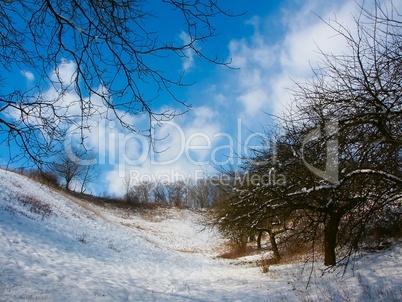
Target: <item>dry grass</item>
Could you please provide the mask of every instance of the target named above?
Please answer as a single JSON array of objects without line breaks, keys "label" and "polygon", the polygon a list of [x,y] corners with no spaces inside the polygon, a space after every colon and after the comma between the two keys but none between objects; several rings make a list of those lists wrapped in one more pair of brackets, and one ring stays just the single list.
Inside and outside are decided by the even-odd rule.
[{"label": "dry grass", "polygon": [[195,249],[191,250],[185,249],[177,249],[175,250],[183,253],[191,254],[195,254],[200,253],[200,250]]},{"label": "dry grass", "polygon": [[131,224],[130,227],[134,227],[139,230],[146,231],[146,228],[143,227],[139,225],[135,225]]},{"label": "dry grass", "polygon": [[86,210],[101,218],[106,219],[106,217],[97,209],[87,202],[81,199],[77,198],[71,194],[70,194],[64,190],[60,189],[53,188],[53,190],[57,191],[60,194],[69,199]]},{"label": "dry grass", "polygon": [[245,250],[241,249],[235,244],[228,242],[230,243],[225,244],[223,249],[225,251],[218,255],[219,258],[230,259],[235,259],[246,256],[255,254],[256,252],[260,252],[264,250],[262,250],[258,251],[254,245],[254,243],[252,244],[248,244]]},{"label": "dry grass", "polygon": [[[16,170],[14,172],[22,175],[27,176],[34,181],[48,187],[53,190],[72,201],[83,208],[97,216],[106,219],[100,211],[91,206],[89,202],[84,200],[80,198],[81,195],[90,196],[88,195],[82,194],[74,192],[68,191],[57,186],[57,182],[52,178],[53,175],[49,172],[43,173],[33,170],[34,171]],[[37,200],[36,202],[32,196],[27,199],[31,198],[32,200],[25,203],[31,203],[32,207],[32,212],[37,211],[46,213],[46,207],[42,209]],[[50,209],[50,205],[46,205],[49,207]],[[46,217],[49,214],[45,214]]]},{"label": "dry grass", "polygon": [[121,222],[120,224],[126,227],[127,227],[131,228],[135,226],[131,223]]},{"label": "dry grass", "polygon": [[313,247],[313,242],[300,242],[296,238],[290,242],[286,242],[283,246],[281,254],[281,259],[279,263],[282,264],[289,264],[299,262],[304,262],[309,261],[313,259],[318,260],[323,259],[323,250],[322,241],[315,242]]},{"label": "dry grass", "polygon": [[27,196],[19,195],[17,198],[24,207],[28,207],[30,212],[37,214],[42,216],[42,221],[45,217],[49,216],[52,212],[51,205],[45,203],[33,196]]},{"label": "dry grass", "polygon": [[269,267],[272,265],[278,264],[279,262],[279,260],[274,258],[268,258],[270,259],[265,259],[257,260],[256,262],[256,266],[259,267],[262,273],[267,273],[269,271]]}]

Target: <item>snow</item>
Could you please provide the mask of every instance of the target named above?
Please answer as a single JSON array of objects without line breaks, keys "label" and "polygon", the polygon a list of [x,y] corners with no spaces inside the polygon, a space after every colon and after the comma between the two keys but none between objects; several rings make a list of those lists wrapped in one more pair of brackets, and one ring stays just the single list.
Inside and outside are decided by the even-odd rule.
[{"label": "snow", "polygon": [[162,246],[170,250],[174,250],[189,253],[200,253],[207,255],[214,256],[218,251],[220,246],[224,245],[226,241],[219,234],[216,230],[209,228],[203,225],[203,216],[196,212],[184,209],[180,210],[173,208],[163,208],[156,210],[151,210],[140,215],[128,215],[121,210],[106,214],[108,220],[138,229],[137,235],[158,246]]},{"label": "snow", "polygon": [[[161,209],[155,212],[131,213],[98,207],[83,201],[78,202],[18,174],[0,170],[0,301],[301,301],[340,301],[344,300],[355,301],[385,301],[401,299],[402,279],[401,249],[400,244],[382,253],[363,255],[344,274],[342,269],[322,275],[323,267],[316,262],[309,288],[305,289],[309,275],[309,264],[297,263],[273,266],[264,274],[253,262],[259,257],[237,260],[225,260],[217,257],[225,241],[217,232],[202,226],[203,214],[195,211],[172,209]],[[50,215],[45,209],[51,209]]]}]

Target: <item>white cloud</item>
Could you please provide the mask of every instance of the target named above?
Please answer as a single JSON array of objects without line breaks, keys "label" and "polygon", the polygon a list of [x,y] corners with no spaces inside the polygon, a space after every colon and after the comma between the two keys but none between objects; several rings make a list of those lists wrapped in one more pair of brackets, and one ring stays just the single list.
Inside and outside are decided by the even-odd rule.
[{"label": "white cloud", "polygon": [[54,82],[56,83],[60,82],[62,85],[66,85],[67,86],[74,82],[77,70],[77,65],[72,61],[71,61],[63,59],[62,60],[56,67],[52,72],[50,79]]},{"label": "white cloud", "polygon": [[26,78],[28,82],[33,82],[35,79],[35,77],[33,73],[29,71],[25,70],[21,70],[21,74]]},{"label": "white cloud", "polygon": [[341,53],[346,47],[345,42],[316,15],[326,20],[335,18],[345,26],[352,24],[352,13],[355,12],[356,3],[352,0],[346,1],[336,1],[329,5],[322,5],[322,1],[312,0],[304,3],[302,7],[287,9],[281,17],[284,32],[283,37],[273,43],[269,34],[263,32],[260,18],[252,18],[249,23],[254,27],[254,34],[251,38],[230,41],[229,47],[234,66],[240,67],[235,80],[235,86],[227,93],[232,93],[241,106],[238,114],[251,124],[265,117],[263,112],[271,112],[275,114],[280,114],[285,106],[289,104],[291,97],[287,89],[293,87],[295,81],[302,81],[311,74],[311,67],[318,63],[319,57],[317,52],[318,47],[325,52]]},{"label": "white cloud", "polygon": [[268,96],[265,90],[260,87],[256,86],[249,89],[244,93],[239,96],[239,100],[240,100],[244,108],[246,115],[246,117],[250,117],[256,114],[263,108],[264,108],[264,103],[268,98]]},{"label": "white cloud", "polygon": [[[182,59],[182,67],[185,72],[193,67],[194,67],[195,62],[194,61],[194,53],[190,47],[187,47],[183,52],[184,57]],[[188,45],[190,42],[191,44],[191,39],[189,35],[186,33],[182,31],[180,34],[180,38],[183,43],[183,45]]]},{"label": "white cloud", "polygon": [[[196,107],[184,117],[178,117],[171,121],[162,123],[156,126],[154,137],[154,146],[150,146],[148,141],[142,147],[138,145],[126,146],[118,146],[123,152],[116,159],[114,169],[107,173],[106,179],[111,193],[121,196],[124,192],[124,185],[123,180],[126,173],[132,173],[135,177],[134,181],[147,180],[164,180],[172,181],[199,178],[205,174],[213,171],[212,165],[214,160],[211,156],[212,151],[217,145],[220,138],[215,135],[221,133],[222,129],[217,112],[207,106]],[[132,164],[124,158],[131,152],[134,158],[141,158],[144,160],[136,164]]]}]

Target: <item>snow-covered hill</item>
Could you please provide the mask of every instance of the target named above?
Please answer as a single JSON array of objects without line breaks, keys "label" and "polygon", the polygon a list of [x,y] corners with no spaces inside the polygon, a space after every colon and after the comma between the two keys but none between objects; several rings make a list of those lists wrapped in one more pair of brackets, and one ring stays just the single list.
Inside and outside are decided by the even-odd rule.
[{"label": "snow-covered hill", "polygon": [[397,245],[391,250],[361,259],[342,276],[343,271],[338,271],[321,276],[321,268],[318,264],[313,270],[311,286],[304,291],[309,270],[301,264],[293,264],[271,267],[268,273],[264,275],[255,265],[234,265],[232,261],[216,258],[217,250],[224,240],[215,232],[200,225],[201,215],[187,210],[165,209],[153,213],[130,215],[119,210],[107,210],[82,201],[70,199],[21,175],[0,170],[0,301],[281,301],[340,300],[344,298],[357,301],[370,299],[388,301],[401,298],[402,280],[401,248]]}]

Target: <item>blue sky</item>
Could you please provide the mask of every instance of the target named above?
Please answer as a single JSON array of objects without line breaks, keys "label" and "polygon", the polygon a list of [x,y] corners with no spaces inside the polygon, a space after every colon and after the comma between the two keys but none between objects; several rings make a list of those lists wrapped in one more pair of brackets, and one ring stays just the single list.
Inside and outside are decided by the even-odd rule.
[{"label": "blue sky", "polygon": [[[237,155],[248,155],[249,149],[261,141],[259,134],[272,121],[265,112],[280,115],[290,102],[291,97],[287,89],[293,87],[293,81],[302,81],[311,75],[311,66],[318,64],[317,47],[326,52],[340,53],[346,49],[346,45],[317,15],[326,20],[335,19],[346,26],[353,27],[352,14],[357,12],[355,0],[336,0],[329,2],[314,0],[261,1],[222,1],[223,5],[235,13],[247,12],[243,15],[235,18],[218,18],[215,24],[219,35],[201,47],[210,54],[216,54],[224,59],[232,60],[233,69],[207,64],[190,52],[187,59],[167,59],[160,63],[163,70],[174,73],[185,71],[185,80],[195,85],[175,89],[176,95],[193,106],[192,111],[171,121],[155,127],[154,138],[165,138],[155,141],[154,152],[149,150],[149,141],[145,138],[126,133],[114,121],[101,121],[89,135],[88,145],[95,149],[103,174],[90,190],[94,192],[120,195],[124,193],[123,178],[130,173],[138,180],[175,180],[190,177],[196,178],[214,173],[216,165],[238,165]],[[162,11],[162,17],[153,23],[162,35],[170,35],[174,39],[185,39],[181,25],[174,21],[168,11]],[[7,83],[11,86],[22,85],[31,86],[38,80],[31,70],[15,70]],[[155,109],[180,109],[178,104],[162,96],[152,104]],[[67,76],[77,67],[67,60],[59,65],[60,70]],[[147,128],[146,121],[136,116],[128,116],[127,120],[141,127]]]}]

